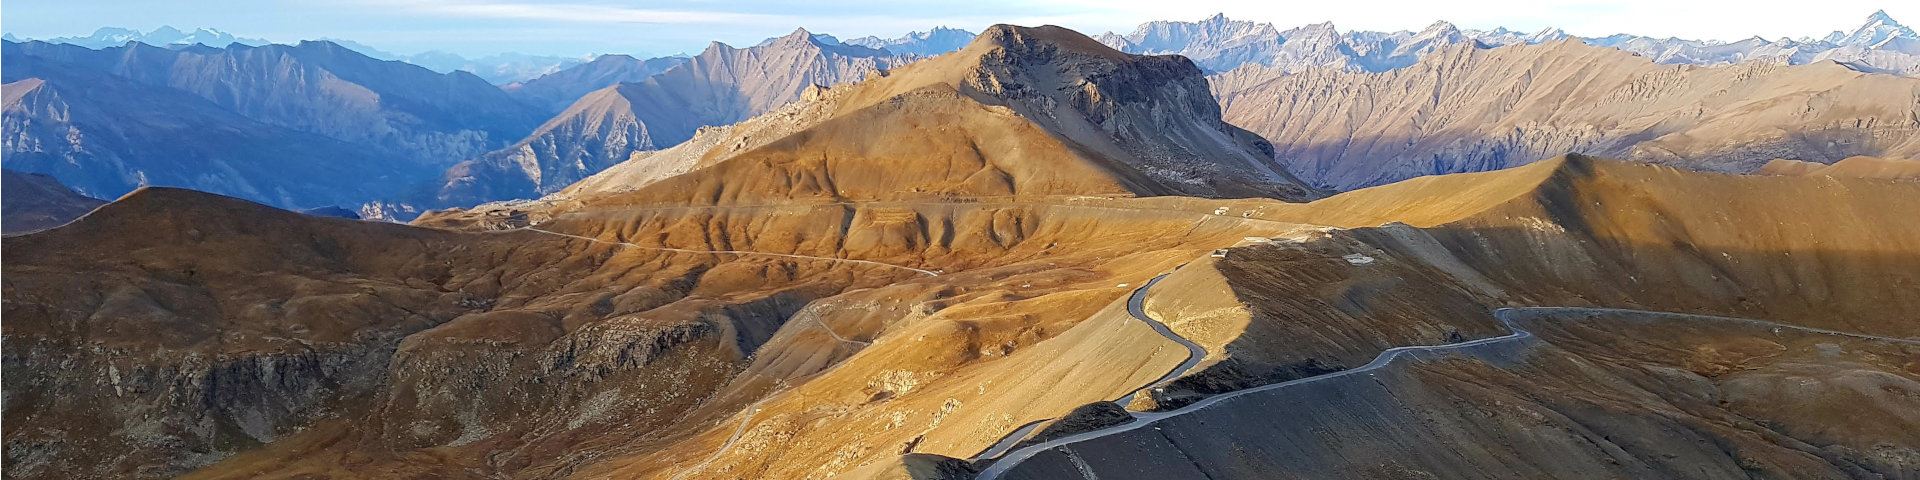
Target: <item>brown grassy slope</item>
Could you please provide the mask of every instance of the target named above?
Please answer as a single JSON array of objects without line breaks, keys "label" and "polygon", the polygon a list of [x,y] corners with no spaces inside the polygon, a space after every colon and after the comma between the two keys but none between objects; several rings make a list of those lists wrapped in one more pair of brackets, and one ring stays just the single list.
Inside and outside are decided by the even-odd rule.
[{"label": "brown grassy slope", "polygon": [[[529,232],[467,234],[300,215],[238,200],[180,190],[144,189],[65,227],[6,240],[7,437],[9,473],[26,479],[71,474],[84,466],[98,477],[170,477],[262,444],[325,445],[324,451],[292,455],[341,468],[406,475],[463,469],[481,455],[506,451],[546,458],[594,435],[667,425],[740,370],[742,358],[805,301],[849,288],[886,284],[895,279],[823,262],[778,262],[621,249]],[[438,454],[439,461],[422,461],[418,447],[469,444],[474,455]],[[291,473],[309,467],[272,459]]]},{"label": "brown grassy slope", "polygon": [[1896,181],[1826,177],[1800,178],[1703,174],[1668,168],[1577,158],[1566,161],[1535,193],[1457,223],[1429,230],[1459,257],[1497,283],[1545,297],[1569,296],[1608,306],[1647,306],[1657,310],[1724,314],[1892,336],[1920,335],[1920,327],[1906,313],[1920,308],[1920,225],[1904,213],[1920,207],[1920,185]]},{"label": "brown grassy slope", "polygon": [[[794,119],[810,127],[774,130],[785,136],[746,151],[707,152],[686,174],[629,194],[612,196],[601,203],[735,203],[811,197],[855,199],[926,197],[931,195],[1186,194],[1213,196],[1271,196],[1295,200],[1313,195],[1289,175],[1272,167],[1264,140],[1220,121],[1218,108],[1206,99],[1204,80],[1190,62],[1174,57],[1134,56],[1120,53],[1066,29],[1001,26],[989,30],[965,49],[902,68],[826,95],[832,113],[828,120]],[[588,198],[590,192],[570,191],[569,197]]]},{"label": "brown grassy slope", "polygon": [[[1429,177],[1344,194],[1293,209],[1281,209],[1272,216],[1357,227],[1301,241],[1234,247],[1225,260],[1204,260],[1170,277],[1146,303],[1179,331],[1210,348],[1209,362],[1180,388],[1202,393],[1286,380],[1320,368],[1353,366],[1394,345],[1429,344],[1498,334],[1485,311],[1499,305],[1599,306],[1740,316],[1801,325],[1894,336],[1920,335],[1910,311],[1920,306],[1920,228],[1903,213],[1920,201],[1920,188],[1911,183],[1868,179],[1753,177],[1707,174],[1571,155],[1506,171]],[[1362,227],[1399,219],[1414,224]],[[1348,255],[1365,256],[1368,264],[1349,263]]]}]

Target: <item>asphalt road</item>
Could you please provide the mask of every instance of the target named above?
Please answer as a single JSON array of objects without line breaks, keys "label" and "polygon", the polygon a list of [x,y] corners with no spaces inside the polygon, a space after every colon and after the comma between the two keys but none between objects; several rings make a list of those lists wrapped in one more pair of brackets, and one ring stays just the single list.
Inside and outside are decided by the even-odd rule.
[{"label": "asphalt road", "polygon": [[1527,311],[1556,313],[1651,314],[1700,320],[1734,322],[1778,330],[1785,329],[1818,334],[1920,345],[1920,340],[1888,337],[1789,325],[1751,319],[1619,309],[1572,307],[1523,307],[1497,309],[1494,317],[1512,332],[1507,335],[1444,345],[1395,347],[1384,351],[1368,364],[1357,368],[1232,392],[1211,397],[1182,408],[1167,412],[1133,412],[1135,421],[1102,429],[1082,433],[1026,447],[1009,452],[980,473],[976,480],[996,480],[1021,462],[1042,451],[1146,427],[1161,419],[1187,414],[1239,397],[1346,376],[1372,372],[1388,365],[1407,353],[1459,350],[1488,344],[1521,341],[1533,337],[1532,333],[1516,325],[1511,318],[1514,313]]},{"label": "asphalt road", "polygon": [[[1127,310],[1130,315],[1146,324],[1161,335],[1184,346],[1189,352],[1189,356],[1184,362],[1154,381],[1114,401],[1123,406],[1129,404],[1138,393],[1164,384],[1178,378],[1193,368],[1206,357],[1206,352],[1204,348],[1175,333],[1162,322],[1152,318],[1144,312],[1144,301],[1150,290],[1154,286],[1169,274],[1162,274],[1152,279],[1132,292],[1127,302]],[[1046,419],[1029,423],[1005,436],[989,448],[974,456],[971,460],[999,457],[1028,436],[1050,419]]]}]

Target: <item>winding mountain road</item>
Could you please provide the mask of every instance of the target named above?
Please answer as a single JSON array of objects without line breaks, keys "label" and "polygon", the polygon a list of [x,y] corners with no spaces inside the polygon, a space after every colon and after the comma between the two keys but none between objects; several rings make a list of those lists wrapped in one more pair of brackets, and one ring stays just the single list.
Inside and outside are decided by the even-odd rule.
[{"label": "winding mountain road", "polygon": [[997,480],[1021,462],[1040,452],[1084,441],[1147,427],[1162,419],[1182,415],[1210,407],[1216,404],[1244,396],[1378,370],[1407,354],[1414,353],[1456,351],[1491,344],[1522,341],[1533,338],[1533,334],[1515,324],[1512,319],[1513,313],[1526,311],[1559,313],[1650,314],[1736,322],[1777,329],[1789,329],[1818,334],[1920,345],[1920,340],[1879,336],[1789,325],[1751,319],[1606,308],[1560,307],[1520,307],[1497,309],[1493,316],[1513,333],[1501,336],[1443,345],[1394,347],[1384,351],[1368,364],[1357,368],[1216,395],[1182,408],[1166,412],[1131,412],[1135,421],[1028,446],[1007,453],[979,474],[975,480]]},{"label": "winding mountain road", "polygon": [[[1144,312],[1144,300],[1153,286],[1170,274],[1162,274],[1150,280],[1130,294],[1127,303],[1127,310],[1130,315],[1146,324],[1163,337],[1183,345],[1189,352],[1188,358],[1182,363],[1154,381],[1119,398],[1114,402],[1124,407],[1131,402],[1138,393],[1164,384],[1178,378],[1193,368],[1205,358],[1206,352],[1205,348],[1177,334],[1162,322],[1152,318]],[[1011,432],[991,446],[970,459],[975,461],[987,458],[996,458],[1002,455],[1051,419],[1042,419],[1027,424]]]}]

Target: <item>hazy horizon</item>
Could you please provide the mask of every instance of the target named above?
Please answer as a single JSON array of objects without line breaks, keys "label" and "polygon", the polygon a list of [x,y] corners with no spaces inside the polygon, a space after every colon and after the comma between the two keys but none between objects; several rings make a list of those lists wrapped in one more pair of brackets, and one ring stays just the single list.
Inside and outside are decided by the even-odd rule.
[{"label": "hazy horizon", "polygon": [[889,38],[941,26],[976,31],[996,23],[1061,25],[1091,35],[1110,31],[1126,34],[1142,23],[1161,20],[1196,21],[1221,12],[1231,19],[1275,24],[1282,28],[1331,21],[1339,30],[1417,31],[1436,21],[1448,21],[1464,29],[1504,28],[1529,32],[1551,27],[1579,36],[1625,34],[1705,40],[1734,41],[1759,36],[1767,39],[1821,37],[1833,31],[1853,29],[1875,11],[1885,11],[1897,21],[1914,12],[1868,1],[1846,0],[1809,12],[1739,8],[1729,1],[1697,2],[1684,5],[1650,1],[1608,2],[1563,1],[1539,3],[1497,0],[1469,9],[1449,8],[1438,4],[1400,1],[1287,6],[1204,0],[1173,5],[1139,1],[1090,2],[1086,0],[937,2],[931,5],[861,0],[827,1],[796,5],[759,1],[720,5],[696,0],[652,3],[657,8],[635,8],[612,3],[464,2],[437,0],[316,0],[265,4],[222,0],[174,6],[163,11],[145,11],[124,0],[83,3],[19,0],[0,4],[0,31],[25,39],[86,36],[105,26],[147,31],[166,25],[180,29],[213,28],[241,37],[284,43],[325,38],[348,40],[399,55],[436,51],[475,57],[506,53],[572,56],[615,53],[650,56],[698,53],[714,40],[742,47],[801,28],[846,39],[872,35]]}]

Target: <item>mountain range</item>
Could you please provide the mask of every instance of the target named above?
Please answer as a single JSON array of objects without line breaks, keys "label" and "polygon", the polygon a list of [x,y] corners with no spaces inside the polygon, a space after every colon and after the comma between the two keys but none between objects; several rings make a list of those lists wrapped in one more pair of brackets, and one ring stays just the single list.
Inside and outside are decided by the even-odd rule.
[{"label": "mountain range", "polygon": [[[8,167],[51,174],[86,194],[112,198],[148,183],[186,186],[296,208],[340,205],[372,218],[408,219],[426,210],[548,195],[613,166],[696,138],[697,132],[747,120],[798,100],[813,86],[837,86],[959,48],[974,37],[964,30],[940,28],[889,39],[870,37],[845,41],[803,30],[742,49],[716,43],[697,56],[643,59],[609,54],[578,64],[528,57],[520,65],[543,74],[497,86],[464,71],[432,69],[363,54],[371,49],[323,41],[295,45],[153,46],[125,41],[231,37],[206,29],[189,34],[165,27],[149,34],[111,29],[69,42],[124,42],[97,49],[35,41],[7,44],[8,52],[43,59],[7,72],[8,82],[36,77],[41,64],[72,66],[45,91],[80,105],[93,99],[74,97],[91,83],[113,83],[105,91],[143,85],[169,108],[198,112],[179,122],[135,122],[167,115],[95,116],[78,125],[84,147],[61,153],[63,120],[45,105],[8,106],[8,122],[31,134],[8,140],[8,152],[40,152],[8,160]],[[1658,153],[1648,134],[1678,139],[1679,119],[1655,125],[1612,125],[1622,113],[1561,114],[1552,127],[1520,120],[1528,111],[1502,112],[1514,99],[1549,93],[1525,81],[1524,64],[1479,65],[1525,54],[1476,55],[1513,48],[1525,52],[1573,38],[1553,28],[1533,33],[1463,30],[1441,21],[1417,32],[1340,32],[1328,23],[1288,29],[1216,16],[1197,22],[1150,22],[1127,35],[1105,34],[1095,38],[1123,52],[1184,55],[1202,68],[1228,121],[1269,138],[1284,164],[1317,188],[1347,189],[1428,174],[1482,170],[1523,163],[1567,149],[1718,171],[1745,172],[1777,157],[1829,163],[1853,155],[1908,155],[1897,131],[1900,102],[1875,105],[1876,112],[1853,117],[1872,124],[1844,125],[1833,119],[1763,116],[1746,121],[1753,133],[1771,128],[1822,133],[1736,152],[1711,149]],[[1657,64],[1816,64],[1832,60],[1853,71],[1905,73],[1915,33],[1878,11],[1861,27],[1815,39],[1721,43],[1627,36],[1574,39],[1593,48],[1634,53],[1652,63],[1567,50],[1562,53],[1621,62],[1622,68],[1653,75]],[[1378,103],[1334,104],[1311,94],[1315,77],[1349,86],[1386,82],[1412,87],[1411,70],[1439,74],[1427,83],[1440,90],[1512,78],[1507,91],[1448,90],[1464,99],[1419,107],[1427,115],[1361,118]],[[1663,89],[1662,98],[1637,104],[1671,114],[1711,91],[1628,84],[1620,89]],[[1516,123],[1513,131],[1464,132],[1469,117],[1433,116],[1436,109],[1467,109]],[[1408,136],[1401,121],[1417,121],[1425,129],[1416,140],[1387,139],[1364,128]],[[1345,93],[1412,105],[1422,97],[1376,94],[1362,88]],[[1757,89],[1745,101],[1795,101],[1779,90]],[[1455,71],[1423,59],[1437,54],[1474,65]],[[206,145],[260,145],[279,145],[268,154],[247,147],[216,153]],[[1558,129],[1604,124],[1605,133],[1569,134]],[[1342,128],[1320,120],[1301,128],[1304,118],[1351,118]],[[714,131],[702,141],[715,143],[745,130]],[[1872,138],[1817,147],[1814,138]],[[263,155],[283,159],[267,170],[253,167]],[[251,141],[223,140],[220,132],[244,131]],[[180,91],[208,102],[185,107]],[[1376,142],[1415,141],[1408,148],[1387,148]],[[1688,112],[1704,126],[1711,111]],[[162,143],[160,138],[191,138],[197,141]],[[1756,76],[1775,71],[1753,66]]]},{"label": "mountain range", "polygon": [[[1520,44],[1536,44],[1573,37],[1554,27],[1529,34],[1501,29],[1464,31],[1447,22],[1437,22],[1420,31],[1379,32],[1363,31],[1340,32],[1330,23],[1313,24],[1281,31],[1272,24],[1232,20],[1220,14],[1197,22],[1159,21],[1143,24],[1127,36],[1108,32],[1097,37],[1104,43],[1130,53],[1173,54],[1188,56],[1211,72],[1223,72],[1253,64],[1290,73],[1310,68],[1330,68],[1358,72],[1381,72],[1409,66],[1423,56],[1448,45],[1471,44],[1484,48]],[[1715,65],[1756,61],[1797,65],[1831,60],[1860,70],[1911,76],[1920,75],[1920,34],[1896,22],[1883,11],[1876,11],[1860,26],[1850,31],[1836,31],[1822,39],[1768,40],[1757,37],[1735,42],[1722,42],[1649,37],[1626,34],[1578,39],[1588,44],[1621,49],[1667,64]]]},{"label": "mountain range", "polygon": [[[733,124],[797,100],[810,87],[856,81],[920,58],[892,55],[884,50],[847,45],[802,29],[751,47],[737,48],[716,42],[692,58],[641,62],[628,57],[603,57],[588,66],[533,80],[512,92],[534,100],[544,91],[549,98],[578,98],[571,105],[519,142],[452,167],[430,197],[413,203],[431,208],[467,206],[493,200],[536,197],[553,192],[642,152],[661,149],[689,140],[702,127]],[[566,87],[608,85],[580,95]],[[666,67],[649,76],[648,69]]]},{"label": "mountain range", "polygon": [[1581,152],[1711,172],[1748,173],[1779,157],[1829,164],[1858,154],[1920,159],[1920,78],[1864,73],[1833,62],[1797,65],[1758,62],[1708,67],[1664,65],[1630,53],[1568,39],[1541,44],[1488,48],[1464,44],[1448,46],[1405,68],[1375,73],[1316,68],[1290,74],[1250,66],[1215,76],[1213,85],[1230,122],[1263,135],[1277,146],[1277,156],[1288,169],[1318,186],[1340,190],[1387,184],[1417,176],[1504,169],[1566,152]]},{"label": "mountain range", "polygon": [[[502,53],[471,59],[447,52],[431,51],[405,55],[392,53],[350,40],[321,38],[377,59],[403,61],[443,73],[459,70],[466,71],[498,85],[527,80],[585,62],[582,57]],[[68,36],[37,39],[48,43],[76,45],[93,49],[103,49],[135,43],[166,47],[184,47],[199,45],[221,48],[234,44],[259,47],[271,44],[268,40],[239,37],[213,28],[198,28],[188,32],[169,26],[162,26],[148,32],[116,27],[103,27],[88,36]],[[8,34],[6,41],[23,42],[32,39],[21,39]]]},{"label": "mountain range", "polygon": [[[1920,221],[1913,145],[1920,80],[1827,62],[1676,65],[1571,38],[1496,47],[1437,34],[1362,53],[1328,27],[1278,36],[1333,49],[1296,48],[1279,57],[1333,61],[1293,72],[1252,64],[1218,73],[1183,55],[1131,54],[1064,27],[995,25],[950,53],[904,56],[803,30],[743,49],[721,44],[636,81],[623,80],[644,62],[615,58],[551,84],[582,92],[558,114],[472,76],[373,59],[336,45],[89,49],[40,43],[6,44],[6,214],[53,227],[1,239],[6,476],[23,479],[412,479],[417,478],[995,480],[1019,479],[1906,478],[1920,463]],[[146,184],[101,205],[62,187],[67,175],[15,174],[27,159],[36,169],[203,174],[206,188],[358,181],[365,175],[300,169],[418,165],[428,195],[542,197],[426,212],[407,224],[354,220],[328,207],[298,212],[201,190]],[[484,131],[495,107],[545,121],[462,157],[418,158],[339,123],[296,121],[337,107],[422,132]],[[226,158],[303,141],[373,152],[285,166]],[[1352,67],[1354,57],[1410,62],[1378,73]],[[1232,37],[1169,28],[1140,40]],[[1632,162],[1565,152],[1607,150]]]},{"label": "mountain range", "polygon": [[407,173],[421,170],[415,161],[401,156],[372,153],[367,146],[249,118],[190,92],[137,81],[97,70],[14,51],[11,44],[4,55],[5,141],[7,168],[54,176],[84,194],[100,198],[116,198],[145,185],[162,184],[259,199],[287,206],[354,205],[407,185]]},{"label": "mountain range", "polygon": [[[220,30],[209,28],[197,28],[189,32],[169,26],[162,26],[147,32],[132,29],[112,27],[103,27],[87,36],[52,37],[41,40],[48,43],[76,45],[92,49],[100,49],[123,46],[129,43],[141,43],[157,46],[181,46],[204,45],[219,48],[236,43],[249,46],[263,46],[272,43],[262,39],[238,37]],[[9,35],[8,40],[18,42],[24,41]]]}]

